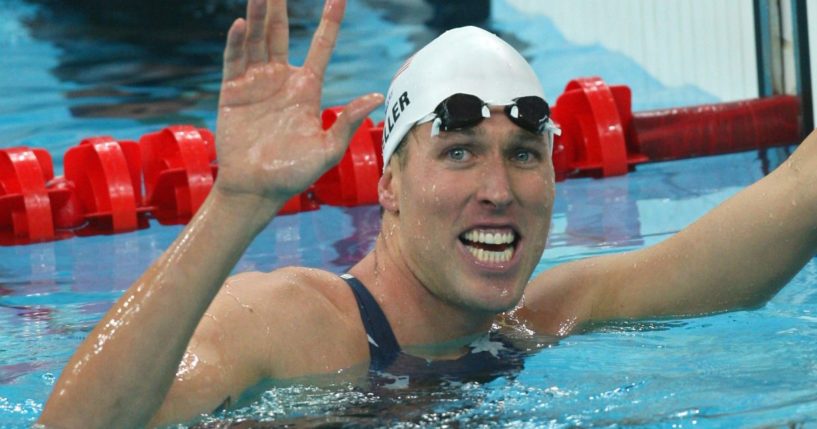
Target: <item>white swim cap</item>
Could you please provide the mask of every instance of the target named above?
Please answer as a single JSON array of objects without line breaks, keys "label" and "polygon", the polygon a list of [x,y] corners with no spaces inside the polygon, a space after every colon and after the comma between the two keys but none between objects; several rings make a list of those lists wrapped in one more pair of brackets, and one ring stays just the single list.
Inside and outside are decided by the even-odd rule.
[{"label": "white swim cap", "polygon": [[532,68],[519,52],[495,35],[482,29],[470,26],[450,30],[439,36],[408,59],[398,71],[393,79],[385,100],[386,111],[383,136],[383,150],[384,170],[388,166],[390,158],[403,138],[418,121],[434,111],[438,104],[453,94],[460,93],[475,95],[490,105],[509,105],[516,98],[526,96],[537,96],[545,99],[541,85]]}]

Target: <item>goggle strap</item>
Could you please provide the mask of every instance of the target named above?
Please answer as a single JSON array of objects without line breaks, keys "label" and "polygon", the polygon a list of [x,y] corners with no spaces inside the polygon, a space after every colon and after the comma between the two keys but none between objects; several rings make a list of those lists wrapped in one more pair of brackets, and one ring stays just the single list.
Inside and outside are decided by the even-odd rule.
[{"label": "goggle strap", "polygon": [[439,116],[433,120],[431,128],[431,136],[432,138],[438,135],[439,135],[442,122],[442,121]]},{"label": "goggle strap", "polygon": [[561,136],[562,132],[560,127],[554,122],[550,119],[548,118],[546,123],[545,126],[545,130],[555,135]]}]

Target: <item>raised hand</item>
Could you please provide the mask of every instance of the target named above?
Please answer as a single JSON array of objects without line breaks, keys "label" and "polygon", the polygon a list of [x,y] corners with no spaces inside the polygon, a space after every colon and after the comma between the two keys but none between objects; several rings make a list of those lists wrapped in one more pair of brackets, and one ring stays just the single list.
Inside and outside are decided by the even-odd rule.
[{"label": "raised hand", "polygon": [[352,133],[362,119],[383,100],[379,93],[363,96],[349,103],[332,128],[324,131],[319,117],[321,89],[325,70],[335,44],[345,7],[345,0],[327,0],[319,26],[314,36],[303,67],[296,67],[288,64],[288,20],[285,0],[248,0],[247,19],[237,19],[229,30],[224,57],[224,77],[220,95],[216,142],[220,171],[214,189],[229,196],[257,196],[281,204],[291,196],[304,190],[342,157]]},{"label": "raised hand", "polygon": [[[221,340],[211,343],[205,338],[191,342],[194,332],[239,258],[255,236],[290,196],[304,189],[342,156],[355,125],[383,99],[378,94],[362,97],[350,103],[331,129],[323,132],[318,115],[322,78],[337,36],[345,4],[343,0],[328,0],[303,68],[287,65],[288,27],[284,0],[249,0],[247,20],[238,19],[228,33],[216,139],[220,170],[212,192],[195,216],[165,253],[130,287],[91,332],[67,364],[38,422],[48,427],[109,428],[146,427],[153,417],[155,423],[183,420],[212,409],[232,393],[255,384],[257,353],[267,356],[265,347],[240,346],[228,352]],[[198,382],[173,384],[179,365],[189,344],[197,344],[195,351],[214,356],[228,355],[246,364],[215,365],[211,371],[197,372]],[[257,344],[255,339],[242,344]]]}]

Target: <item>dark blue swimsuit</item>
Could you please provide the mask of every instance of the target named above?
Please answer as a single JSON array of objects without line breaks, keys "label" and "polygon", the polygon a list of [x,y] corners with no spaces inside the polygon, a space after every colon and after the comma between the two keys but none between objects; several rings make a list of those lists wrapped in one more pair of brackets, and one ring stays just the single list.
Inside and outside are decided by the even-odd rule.
[{"label": "dark blue swimsuit", "polygon": [[458,359],[432,361],[403,353],[384,313],[374,298],[360,281],[347,273],[341,276],[351,287],[359,307],[362,320],[368,339],[370,355],[369,371],[374,381],[386,387],[398,388],[445,381],[477,381],[486,382],[501,376],[515,374],[523,368],[525,353],[512,345],[498,333],[492,332],[471,344],[469,353]]}]

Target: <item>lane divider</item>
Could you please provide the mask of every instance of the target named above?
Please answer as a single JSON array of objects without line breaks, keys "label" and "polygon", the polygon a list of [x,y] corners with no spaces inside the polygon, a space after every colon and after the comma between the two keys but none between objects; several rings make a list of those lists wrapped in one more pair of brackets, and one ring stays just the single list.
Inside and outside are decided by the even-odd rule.
[{"label": "lane divider", "polygon": [[554,146],[553,162],[557,180],[563,180],[570,177],[607,177],[625,174],[639,163],[671,160],[736,152],[795,144],[801,140],[799,99],[794,96],[777,96],[733,102],[664,109],[632,113],[631,89],[624,85],[608,85],[599,77],[576,78],[567,84],[564,93],[558,97],[552,111],[553,119],[563,128],[562,136],[557,136]]},{"label": "lane divider", "polygon": [[[119,140],[109,136],[90,137],[64,153],[64,176],[54,177],[52,157],[46,150],[24,146],[0,149],[0,245],[24,244],[91,235],[121,233],[148,227],[150,217],[164,225],[183,224],[189,221],[206,198],[218,174],[214,136],[209,130],[188,125],[173,125],[141,137],[138,142]],[[792,96],[779,96],[753,100],[632,113],[630,88],[623,85],[608,86],[598,76],[571,80],[552,108],[553,119],[564,129],[554,142],[553,163],[557,180],[575,177],[607,177],[625,174],[641,163],[749,150],[792,144],[799,141],[799,100]],[[305,191],[289,200],[279,214],[283,215],[316,210],[323,204],[347,207],[377,203],[377,184],[383,164],[381,148],[383,125],[366,118],[355,132],[344,158]],[[322,113],[323,127],[330,128],[343,108],[332,107]]]}]

